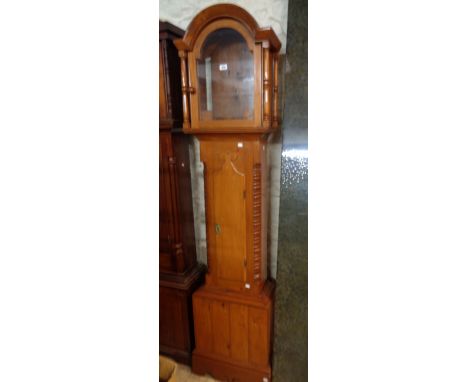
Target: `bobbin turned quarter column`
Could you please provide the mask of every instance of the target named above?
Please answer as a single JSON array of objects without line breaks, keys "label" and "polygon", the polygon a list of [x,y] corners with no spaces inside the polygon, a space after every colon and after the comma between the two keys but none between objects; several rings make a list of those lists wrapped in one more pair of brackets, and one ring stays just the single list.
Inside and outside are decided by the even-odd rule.
[{"label": "bobbin turned quarter column", "polygon": [[195,332],[195,347],[192,366],[195,372],[201,374],[208,373],[223,381],[271,381],[271,349],[273,317],[274,283],[268,279],[267,268],[268,167],[266,154],[269,134],[279,127],[278,102],[278,57],[280,42],[271,28],[260,28],[249,13],[235,5],[221,4],[204,9],[193,19],[183,38],[175,41],[181,60],[181,68],[184,116],[183,133],[195,134],[200,143],[200,158],[204,168],[208,271],[205,285],[193,294],[193,305]]}]

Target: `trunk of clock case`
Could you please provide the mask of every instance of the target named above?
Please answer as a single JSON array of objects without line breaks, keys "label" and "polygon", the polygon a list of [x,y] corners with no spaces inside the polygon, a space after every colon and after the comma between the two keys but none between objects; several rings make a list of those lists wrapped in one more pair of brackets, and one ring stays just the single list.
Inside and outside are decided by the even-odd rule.
[{"label": "trunk of clock case", "polygon": [[266,382],[271,380],[271,352],[273,325],[274,283],[268,279],[267,269],[268,183],[269,172],[266,154],[269,134],[279,128],[277,59],[281,44],[271,28],[260,28],[251,15],[240,7],[229,4],[218,4],[201,11],[191,22],[183,38],[175,41],[181,61],[183,112],[183,131],[188,134],[195,134],[200,143],[200,159],[203,163],[204,174],[208,271],[205,285],[192,294],[196,345],[193,355],[193,371],[199,374],[208,373],[221,381]]}]

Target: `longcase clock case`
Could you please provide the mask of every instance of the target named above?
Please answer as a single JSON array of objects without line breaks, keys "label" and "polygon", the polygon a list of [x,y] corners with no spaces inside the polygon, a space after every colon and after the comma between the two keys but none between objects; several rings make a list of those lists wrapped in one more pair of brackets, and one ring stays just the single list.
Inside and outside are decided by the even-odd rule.
[{"label": "longcase clock case", "polygon": [[175,41],[181,61],[183,112],[183,129],[186,134],[195,134],[200,143],[200,159],[204,167],[208,268],[206,284],[194,293],[193,302],[196,346],[192,358],[193,371],[200,374],[208,373],[222,381],[256,381],[265,382],[271,380],[271,347],[273,320],[274,283],[268,279],[267,255],[268,177],[267,148],[269,134],[279,128],[278,101],[278,58],[280,43],[272,29],[259,27],[251,15],[238,6],[223,4],[206,8],[193,19],[183,38]]},{"label": "longcase clock case", "polygon": [[189,137],[182,133],[182,108],[180,62],[173,40],[182,36],[184,31],[166,22],[159,23],[159,100],[159,248],[160,278],[159,283],[160,305],[159,322],[160,352],[186,364],[191,364],[191,353],[194,346],[192,303],[192,293],[203,281],[204,268],[196,263],[196,259],[190,173],[189,151]]}]

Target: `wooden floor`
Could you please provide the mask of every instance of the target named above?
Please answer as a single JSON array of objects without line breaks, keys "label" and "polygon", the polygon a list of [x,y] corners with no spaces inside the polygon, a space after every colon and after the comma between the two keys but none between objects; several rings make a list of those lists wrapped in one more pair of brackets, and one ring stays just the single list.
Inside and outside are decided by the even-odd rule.
[{"label": "wooden floor", "polygon": [[159,355],[159,381],[161,382],[170,380],[172,382],[220,382],[208,375],[199,375],[192,373],[191,368],[185,364],[177,363],[175,360],[163,355]]},{"label": "wooden floor", "polygon": [[178,382],[219,382],[208,375],[204,376],[200,376],[195,374],[191,372],[191,370],[188,366],[181,364],[177,364],[177,366],[175,370],[175,380]]}]

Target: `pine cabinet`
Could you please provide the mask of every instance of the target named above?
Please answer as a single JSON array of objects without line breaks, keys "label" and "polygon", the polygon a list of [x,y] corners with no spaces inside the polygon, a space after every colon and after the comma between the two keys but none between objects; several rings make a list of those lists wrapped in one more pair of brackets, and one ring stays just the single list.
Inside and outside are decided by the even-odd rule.
[{"label": "pine cabinet", "polygon": [[269,135],[279,127],[278,98],[278,57],[281,44],[271,28],[260,28],[249,13],[236,5],[220,4],[204,9],[193,19],[183,37],[175,41],[180,57],[184,133],[195,135],[200,143],[200,157],[204,172],[208,272],[205,285],[193,294],[193,306],[195,329],[195,349],[193,353],[193,370],[201,374],[208,373],[223,381],[269,381],[271,377],[271,347],[273,320],[274,283],[268,279],[267,265],[268,181],[267,147]]}]

